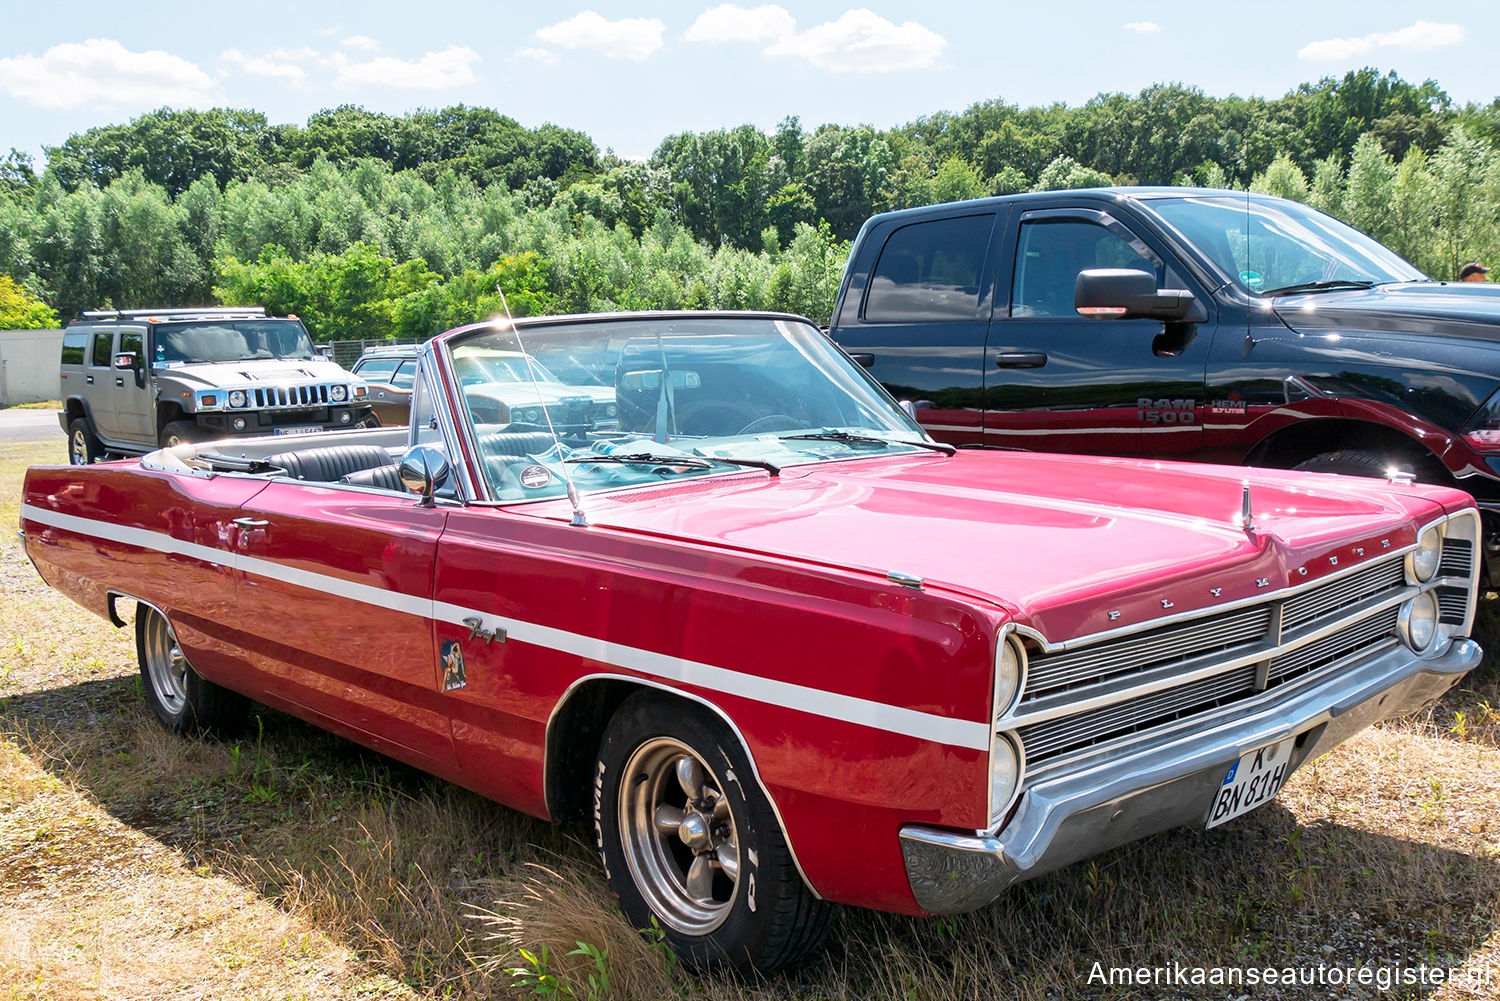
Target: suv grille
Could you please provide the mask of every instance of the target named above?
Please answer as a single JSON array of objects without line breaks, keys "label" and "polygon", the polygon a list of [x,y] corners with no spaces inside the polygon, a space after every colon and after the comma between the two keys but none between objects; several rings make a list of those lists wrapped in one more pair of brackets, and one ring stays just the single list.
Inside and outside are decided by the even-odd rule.
[{"label": "suv grille", "polygon": [[[1015,711],[1029,771],[1073,753],[1198,716],[1294,682],[1317,679],[1336,672],[1352,657],[1366,655],[1398,643],[1396,598],[1407,590],[1403,556],[1395,556],[1333,581],[1265,604],[1231,610],[1072,650],[1031,654],[1021,702]],[[1473,540],[1450,537],[1444,544],[1437,595],[1442,623],[1460,625],[1467,621],[1475,546]],[[1066,706],[1094,702],[1093,706],[1069,714]],[[1040,714],[1051,716],[1030,724],[1024,717]]]},{"label": "suv grille", "polygon": [[329,384],[309,384],[308,385],[288,386],[257,387],[248,391],[250,409],[305,408],[326,406],[329,401]]}]

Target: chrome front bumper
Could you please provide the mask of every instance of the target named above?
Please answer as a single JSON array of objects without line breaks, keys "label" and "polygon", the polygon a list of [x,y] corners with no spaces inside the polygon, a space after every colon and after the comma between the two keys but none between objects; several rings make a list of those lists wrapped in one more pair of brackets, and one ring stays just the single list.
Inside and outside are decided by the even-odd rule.
[{"label": "chrome front bumper", "polygon": [[1229,719],[1099,760],[1085,759],[1055,774],[1044,775],[1028,785],[1009,824],[996,836],[975,836],[913,825],[902,828],[900,838],[908,879],[917,904],[932,913],[960,913],[986,906],[1009,886],[1115,847],[1177,826],[1202,826],[1229,767],[1245,752],[1293,736],[1298,738],[1291,755],[1293,770],[1375,722],[1414,711],[1444,693],[1480,662],[1482,651],[1471,639],[1458,639],[1440,656],[1419,660],[1405,647],[1392,648],[1317,684],[1288,693],[1285,698]]}]

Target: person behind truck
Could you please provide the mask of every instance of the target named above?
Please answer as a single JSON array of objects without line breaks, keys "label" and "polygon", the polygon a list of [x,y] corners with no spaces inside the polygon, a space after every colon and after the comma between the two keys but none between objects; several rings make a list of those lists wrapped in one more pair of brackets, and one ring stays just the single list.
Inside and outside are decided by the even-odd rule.
[{"label": "person behind truck", "polygon": [[1476,262],[1466,264],[1460,269],[1458,277],[1459,281],[1468,282],[1487,282],[1487,275],[1490,269],[1483,265]]}]

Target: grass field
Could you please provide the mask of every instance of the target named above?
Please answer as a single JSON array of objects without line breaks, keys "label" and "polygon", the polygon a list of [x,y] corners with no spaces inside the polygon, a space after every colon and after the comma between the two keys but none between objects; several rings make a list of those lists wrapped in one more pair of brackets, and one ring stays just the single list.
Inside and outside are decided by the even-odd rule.
[{"label": "grass field", "polygon": [[[160,732],[141,700],[130,630],[116,630],[43,586],[20,550],[15,531],[21,478],[28,463],[64,461],[62,435],[46,446],[0,446],[0,999],[524,997],[536,982],[508,970],[546,971],[537,992],[560,998],[891,999],[1190,997],[1500,997],[1500,675],[1491,662],[1419,717],[1377,727],[1297,774],[1277,801],[1222,829],[1174,831],[1023,885],[977,915],[921,920],[843,909],[821,958],[790,973],[760,981],[689,977],[615,912],[583,830],[553,829],[267,709],[238,742],[178,741]],[[1493,971],[1491,984],[1276,988],[1110,987],[1092,975],[1113,966],[1364,966],[1374,971],[1419,963]],[[1481,620],[1500,646],[1496,599],[1487,599]]]}]

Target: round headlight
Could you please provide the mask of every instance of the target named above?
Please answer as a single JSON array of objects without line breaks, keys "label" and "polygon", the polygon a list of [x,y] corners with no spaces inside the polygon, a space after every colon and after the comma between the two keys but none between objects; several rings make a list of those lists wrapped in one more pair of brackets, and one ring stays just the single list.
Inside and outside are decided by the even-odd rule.
[{"label": "round headlight", "polygon": [[1429,591],[1424,591],[1411,599],[1402,607],[1399,623],[1403,638],[1412,649],[1418,652],[1424,652],[1430,647],[1437,633],[1439,609],[1435,595]]},{"label": "round headlight", "polygon": [[1436,574],[1441,561],[1442,547],[1442,536],[1435,525],[1423,532],[1419,538],[1417,549],[1410,554],[1408,560],[1409,573],[1415,582],[1427,582]]},{"label": "round headlight", "polygon": [[1014,796],[1019,784],[1021,772],[1021,760],[1015,744],[1007,735],[997,734],[992,738],[990,757],[991,787],[989,793],[990,822],[992,827],[999,825]]},{"label": "round headlight", "polygon": [[245,406],[247,401],[247,397],[245,392],[241,390],[233,390],[228,395],[229,406],[237,408]]},{"label": "round headlight", "polygon": [[335,385],[330,388],[329,395],[331,402],[344,402],[348,396],[348,387],[341,385]]},{"label": "round headlight", "polygon": [[540,419],[540,414],[538,410],[533,408],[524,411],[523,416],[523,420],[527,422],[534,423]]},{"label": "round headlight", "polygon": [[1007,637],[999,642],[996,653],[994,711],[996,720],[1004,717],[1010,710],[1021,685],[1022,666],[1024,657],[1015,641]]},{"label": "round headlight", "polygon": [[615,404],[610,404],[605,407],[605,413],[606,417],[613,418],[617,416],[617,408]]}]

